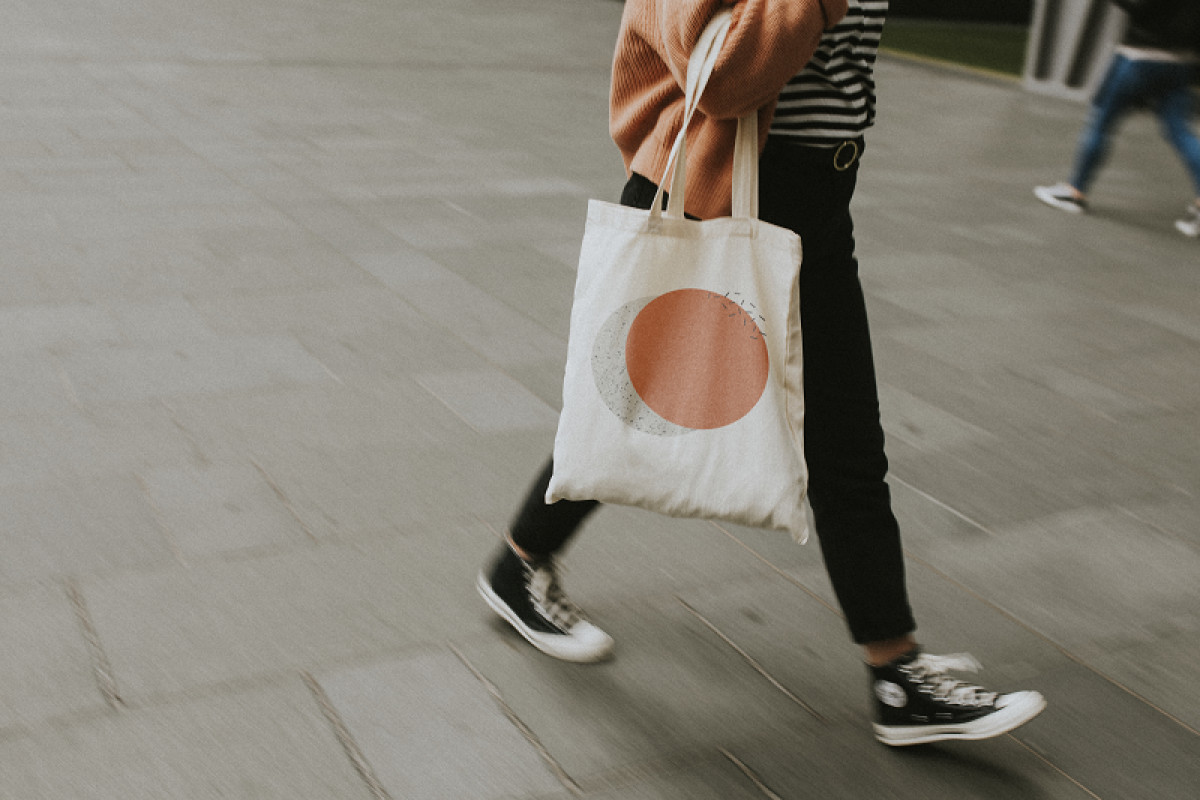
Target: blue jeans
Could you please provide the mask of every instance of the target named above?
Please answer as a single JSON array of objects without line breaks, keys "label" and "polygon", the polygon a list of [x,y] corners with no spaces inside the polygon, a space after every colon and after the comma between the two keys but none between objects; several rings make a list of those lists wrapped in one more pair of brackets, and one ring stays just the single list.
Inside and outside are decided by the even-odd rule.
[{"label": "blue jeans", "polygon": [[1190,84],[1194,68],[1187,64],[1146,60],[1132,60],[1119,54],[1114,57],[1104,80],[1093,101],[1089,120],[1080,138],[1079,147],[1070,184],[1085,194],[1108,155],[1110,135],[1117,124],[1130,112],[1146,104],[1157,114],[1164,136],[1179,153],[1191,176],[1197,197],[1200,197],[1200,141],[1190,127],[1193,99]]}]

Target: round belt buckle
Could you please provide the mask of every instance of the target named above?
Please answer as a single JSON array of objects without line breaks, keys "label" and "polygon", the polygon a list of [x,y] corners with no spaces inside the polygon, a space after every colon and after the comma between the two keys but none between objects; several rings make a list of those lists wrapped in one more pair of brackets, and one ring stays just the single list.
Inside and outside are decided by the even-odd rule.
[{"label": "round belt buckle", "polygon": [[855,164],[861,151],[856,140],[845,140],[836,149],[834,155],[833,164],[836,171],[845,171]]}]

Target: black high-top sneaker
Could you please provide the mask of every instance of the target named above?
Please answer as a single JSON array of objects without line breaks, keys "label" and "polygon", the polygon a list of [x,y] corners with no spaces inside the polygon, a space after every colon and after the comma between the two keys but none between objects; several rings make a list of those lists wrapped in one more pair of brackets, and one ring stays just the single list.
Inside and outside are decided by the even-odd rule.
[{"label": "black high-top sneaker", "polygon": [[490,607],[536,648],[553,657],[572,662],[592,662],[602,660],[612,652],[613,639],[587,620],[580,609],[567,597],[560,586],[555,565],[552,559],[523,560],[507,544],[489,572],[480,572],[477,582],[478,591]]},{"label": "black high-top sneaker", "polygon": [[878,741],[893,746],[920,744],[946,740],[974,740],[990,738],[1008,732],[1036,716],[1047,705],[1040,692],[1028,691],[998,694],[947,675],[950,670],[977,670],[981,667],[970,655],[934,656],[916,650],[882,667],[870,667],[878,722],[873,725]]}]

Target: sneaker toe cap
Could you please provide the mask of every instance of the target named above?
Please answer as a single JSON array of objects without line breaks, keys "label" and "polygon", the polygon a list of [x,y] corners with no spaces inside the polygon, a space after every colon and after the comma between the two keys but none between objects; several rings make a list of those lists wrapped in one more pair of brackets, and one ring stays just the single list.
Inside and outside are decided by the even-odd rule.
[{"label": "sneaker toe cap", "polygon": [[571,629],[569,640],[569,649],[582,661],[596,661],[604,659],[611,654],[614,643],[612,637],[588,621],[584,620],[576,623]]},{"label": "sneaker toe cap", "polygon": [[1027,713],[1032,716],[1041,711],[1045,706],[1045,698],[1037,691],[1019,691],[1002,695],[996,699],[996,709],[1006,709],[1011,713]]},{"label": "sneaker toe cap", "polygon": [[558,659],[578,663],[590,663],[604,660],[610,656],[613,649],[614,641],[608,634],[587,621],[579,621],[565,634],[550,634],[531,631],[525,631],[526,638],[541,651]]}]

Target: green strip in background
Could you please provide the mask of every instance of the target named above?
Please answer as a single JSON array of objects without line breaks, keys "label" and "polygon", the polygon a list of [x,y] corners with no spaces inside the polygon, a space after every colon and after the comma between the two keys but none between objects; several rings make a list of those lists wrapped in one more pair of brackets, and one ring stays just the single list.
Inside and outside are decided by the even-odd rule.
[{"label": "green strip in background", "polygon": [[1024,66],[1024,57],[1029,31],[1025,26],[905,20],[890,20],[885,27],[882,40],[883,49],[962,65],[1017,77],[1021,76]]}]

